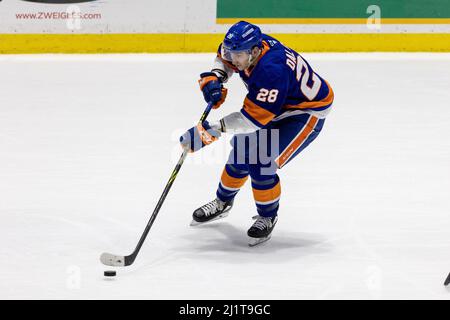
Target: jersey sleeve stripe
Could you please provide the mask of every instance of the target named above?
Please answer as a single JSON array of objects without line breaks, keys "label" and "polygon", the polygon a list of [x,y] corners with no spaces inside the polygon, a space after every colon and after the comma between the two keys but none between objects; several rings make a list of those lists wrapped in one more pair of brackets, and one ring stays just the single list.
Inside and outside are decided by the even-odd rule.
[{"label": "jersey sleeve stripe", "polygon": [[[254,103],[247,97],[246,97],[244,101],[243,111],[246,111],[242,113],[254,123],[261,127],[265,125],[271,121],[275,116],[273,113],[261,107]],[[254,122],[256,121],[257,123]]]},{"label": "jersey sleeve stripe", "polygon": [[254,119],[246,112],[244,108],[243,109],[242,107],[241,112],[245,118],[249,121],[255,126],[258,128],[262,128],[264,125],[260,123]]}]

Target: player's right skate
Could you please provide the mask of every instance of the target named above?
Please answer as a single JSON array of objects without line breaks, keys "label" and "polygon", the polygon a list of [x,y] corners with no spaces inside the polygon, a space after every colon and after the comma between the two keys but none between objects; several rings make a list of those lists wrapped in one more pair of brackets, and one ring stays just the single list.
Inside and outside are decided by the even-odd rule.
[{"label": "player's right skate", "polygon": [[193,221],[191,222],[191,226],[194,226],[208,222],[209,222],[223,218],[227,216],[233,205],[233,200],[226,202],[221,201],[220,199],[216,198],[216,199],[202,206],[194,211],[193,216]]},{"label": "player's right skate", "polygon": [[270,217],[263,217],[258,215],[253,217],[254,220],[256,220],[247,233],[249,237],[249,246],[253,247],[264,242],[269,240],[271,238],[271,234],[278,220],[278,216]]}]

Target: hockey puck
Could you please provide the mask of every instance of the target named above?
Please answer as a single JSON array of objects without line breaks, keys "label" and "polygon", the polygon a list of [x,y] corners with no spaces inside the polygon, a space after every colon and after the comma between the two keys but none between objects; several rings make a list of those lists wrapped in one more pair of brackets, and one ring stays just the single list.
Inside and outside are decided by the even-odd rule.
[{"label": "hockey puck", "polygon": [[444,283],[445,286],[448,286],[450,283],[450,272],[446,279]]},{"label": "hockey puck", "polygon": [[112,277],[116,276],[116,271],[104,271],[104,276],[107,277]]}]

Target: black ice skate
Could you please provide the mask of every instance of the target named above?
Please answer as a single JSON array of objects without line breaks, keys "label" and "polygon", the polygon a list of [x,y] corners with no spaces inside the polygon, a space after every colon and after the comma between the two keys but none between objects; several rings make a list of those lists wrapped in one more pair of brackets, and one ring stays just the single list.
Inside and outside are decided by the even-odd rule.
[{"label": "black ice skate", "polygon": [[273,229],[278,219],[278,216],[270,217],[264,217],[257,215],[252,218],[256,220],[247,233],[249,237],[249,246],[255,246],[266,241],[270,239]]},{"label": "black ice skate", "polygon": [[191,226],[194,226],[226,217],[233,205],[233,200],[227,201],[229,202],[224,202],[216,198],[216,199],[210,202],[195,210],[193,214],[193,221],[191,222]]}]

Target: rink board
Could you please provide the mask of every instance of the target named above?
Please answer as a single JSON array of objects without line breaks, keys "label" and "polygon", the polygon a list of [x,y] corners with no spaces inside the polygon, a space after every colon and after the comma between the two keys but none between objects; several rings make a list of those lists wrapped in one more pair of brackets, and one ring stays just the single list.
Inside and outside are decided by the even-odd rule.
[{"label": "rink board", "polygon": [[[154,53],[181,52],[185,53],[214,52],[223,38],[223,34],[181,34],[176,33],[172,34],[0,34],[0,53]],[[370,34],[271,34],[285,44],[303,52],[396,52],[400,51],[407,52],[450,52],[450,33],[426,34]]]}]

